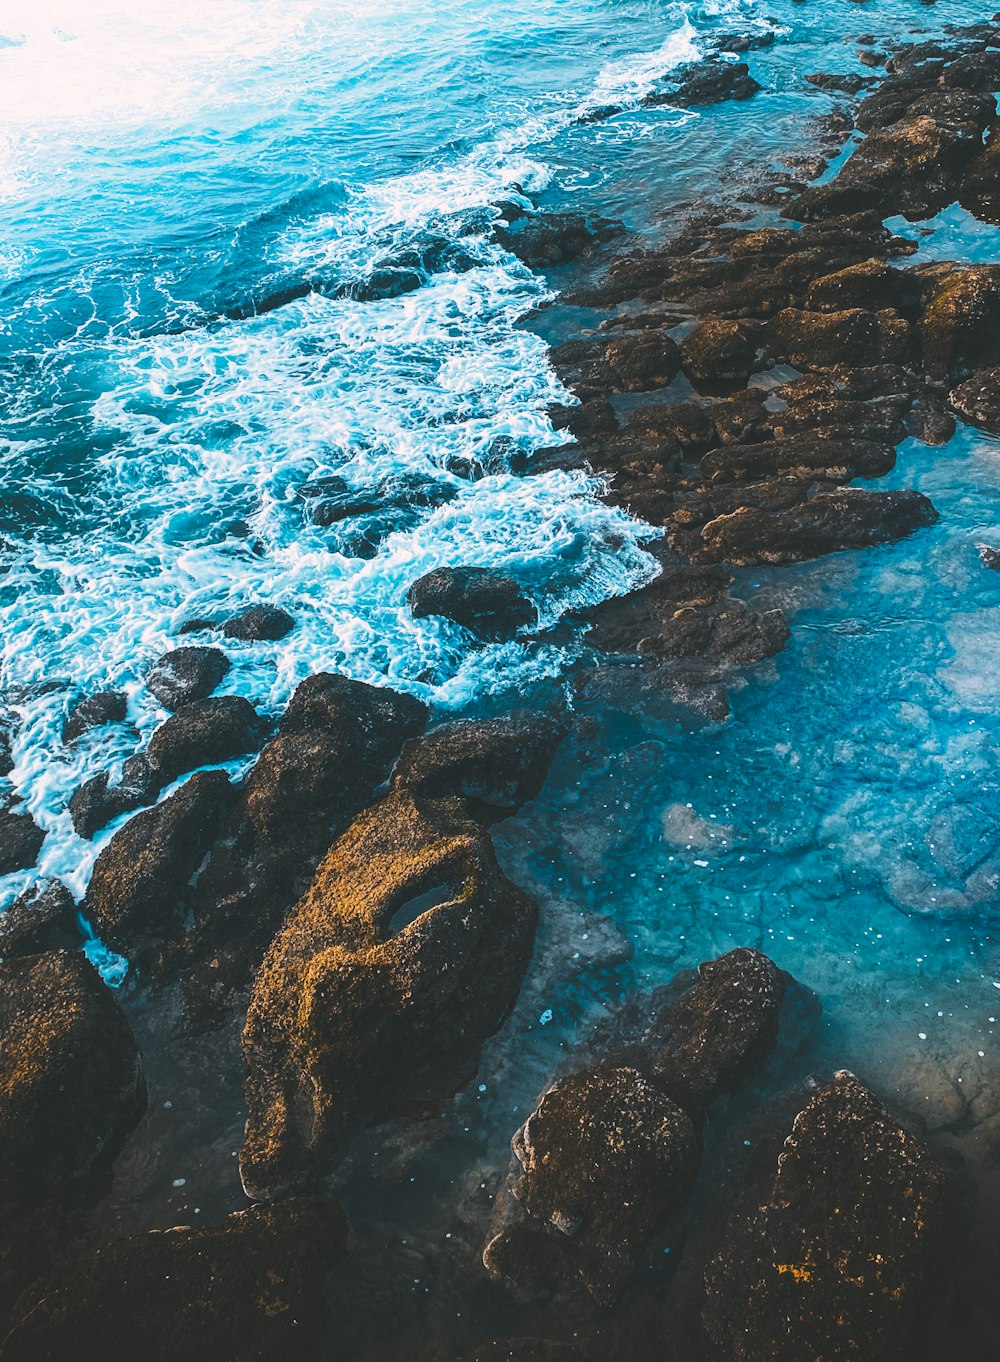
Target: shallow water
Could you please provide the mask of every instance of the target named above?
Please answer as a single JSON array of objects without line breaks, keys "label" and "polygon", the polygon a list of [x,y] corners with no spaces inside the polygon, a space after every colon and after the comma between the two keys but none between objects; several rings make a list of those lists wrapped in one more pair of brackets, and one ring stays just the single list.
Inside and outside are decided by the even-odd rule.
[{"label": "shallow water", "polygon": [[[0,435],[4,687],[58,679],[61,689],[15,702],[21,722],[13,781],[49,834],[36,871],[0,880],[1,904],[39,873],[61,875],[81,893],[96,849],[73,837],[63,803],[82,778],[133,751],[134,732],[98,734],[67,753],[57,741],[69,695],[123,685],[142,735],[161,719],[140,681],[182,620],[262,598],[290,608],[298,628],[278,645],[227,645],[236,664],[223,686],[276,711],[301,677],[326,667],[424,694],[440,710],[472,712],[559,690],[597,722],[592,737],[564,751],[540,800],[495,832],[502,861],[542,902],[540,946],[516,1014],[487,1048],[478,1080],[432,1124],[390,1131],[356,1156],[346,1194],[354,1212],[395,1224],[396,1241],[441,1248],[453,1207],[487,1197],[511,1134],[564,1057],[620,999],[735,945],[759,945],[821,998],[824,1018],[805,1062],[818,1073],[850,1066],[961,1152],[978,1175],[983,1225],[1000,1206],[1000,959],[995,930],[1000,864],[1000,578],[979,564],[978,543],[1000,544],[1000,441],[964,430],[943,450],[906,443],[887,486],[916,486],[934,500],[941,522],[902,544],[792,568],[742,573],[736,589],[754,603],[783,606],[794,627],[788,648],[735,692],[728,724],[699,729],[650,695],[636,708],[627,670],[601,694],[574,688],[580,640],[470,650],[447,623],[411,620],[403,600],[408,583],[440,563],[498,563],[522,579],[550,624],[574,607],[622,593],[650,576],[649,529],[602,505],[581,473],[469,478],[469,467],[502,435],[529,449],[554,442],[544,407],[561,394],[544,349],[582,318],[546,303],[574,271],[535,275],[487,239],[488,205],[523,189],[543,205],[618,216],[639,233],[659,232],[679,205],[770,160],[808,148],[806,122],[837,102],[801,80],[811,70],[859,70],[849,38],[865,31],[888,38],[982,17],[970,3],[686,4],[568,0],[383,5],[227,0],[144,5],[0,2],[0,192],[6,226],[1,242]],[[236,1081],[220,1096],[214,1068],[151,1052],[152,1113],[124,1156],[105,1222],[124,1228],[219,1212],[241,1203],[232,1151],[242,1118]],[[632,102],[715,31],[772,26],[777,44],[748,58],[766,90],[752,100],[695,114],[631,108],[604,124],[579,126],[577,115],[614,97]],[[361,489],[402,471],[427,476],[456,494],[361,560],[303,518],[300,484],[336,470]],[[313,294],[254,318],[224,315],[307,279],[332,292],[412,248],[454,250],[414,293],[370,303]],[[890,223],[920,242],[920,259],[1000,260],[1000,234],[953,208],[927,224]]]}]

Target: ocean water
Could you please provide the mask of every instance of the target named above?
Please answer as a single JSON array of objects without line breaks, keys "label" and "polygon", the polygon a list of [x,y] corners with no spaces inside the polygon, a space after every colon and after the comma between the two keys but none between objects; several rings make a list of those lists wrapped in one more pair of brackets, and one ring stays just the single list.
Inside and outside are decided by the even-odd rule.
[{"label": "ocean water", "polygon": [[[90,845],[73,836],[64,802],[86,776],[122,761],[162,718],[141,678],[184,621],[263,599],[289,608],[298,625],[280,644],[228,645],[234,665],[223,686],[276,713],[301,678],[324,667],[421,694],[440,713],[473,713],[559,690],[596,721],[593,738],[567,746],[541,799],[495,831],[502,860],[543,904],[539,949],[515,1016],[487,1048],[479,1078],[432,1127],[395,1135],[394,1178],[355,1167],[354,1206],[384,1205],[419,1240],[445,1234],[443,1204],[502,1164],[507,1141],[567,1052],[627,995],[738,944],[759,945],[819,996],[825,1012],[808,1062],[818,1072],[850,1066],[960,1152],[980,1179],[982,1224],[1000,1204],[1000,952],[995,944],[1000,868],[1000,577],[980,566],[977,544],[1000,544],[1000,441],[964,430],[943,450],[906,443],[887,486],[918,486],[942,513],[936,527],[895,546],[780,570],[741,572],[736,590],[752,602],[784,607],[794,628],[788,648],[734,693],[729,723],[700,728],[649,697],[632,707],[627,675],[604,699],[578,693],[571,672],[586,646],[576,630],[475,649],[447,622],[410,618],[405,588],[439,564],[492,564],[516,575],[552,626],[574,608],[626,592],[651,577],[650,528],[602,504],[585,473],[477,474],[488,451],[557,444],[545,408],[564,397],[545,347],[595,319],[555,301],[573,268],[533,273],[490,239],[493,204],[521,196],[542,206],[619,217],[637,234],[660,233],[680,206],[783,156],[809,149],[808,121],[838,102],[803,81],[812,70],[859,70],[854,39],[865,31],[887,41],[983,17],[970,0],[792,3],[571,0],[334,3],[330,0],[0,0],[0,686],[18,722],[12,783],[48,834],[36,870],[0,880],[0,907],[39,874],[58,874],[80,894],[109,827]],[[156,1225],[241,1203],[231,1150],[240,1111],[213,1112],[214,1078],[184,1076],[151,1054],[152,1113],[124,1158],[110,1216]],[[322,530],[306,518],[302,484],[335,473],[361,491],[407,476],[432,484],[447,501],[419,509],[368,558],[351,556],[347,525]],[[642,96],[724,33],[774,31],[775,45],[748,58],[764,90],[751,101],[692,113],[641,106]],[[920,241],[920,259],[1000,260],[1000,233],[951,208],[928,224],[891,223]],[[128,691],[130,728],[103,731],[66,750],[58,737],[71,698],[108,686]],[[400,297],[360,302],[337,292],[416,259],[422,285]],[[314,291],[254,316],[262,301],[307,283]],[[623,112],[597,125],[581,117],[612,101]],[[177,1138],[170,1129],[185,1101],[194,1114]]]}]

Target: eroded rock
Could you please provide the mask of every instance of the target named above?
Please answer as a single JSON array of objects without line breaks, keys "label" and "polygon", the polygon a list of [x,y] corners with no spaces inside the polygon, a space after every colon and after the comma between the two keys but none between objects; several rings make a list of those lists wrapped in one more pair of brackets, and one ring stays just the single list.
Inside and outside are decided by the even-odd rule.
[{"label": "eroded rock", "polygon": [[107,691],[96,693],[81,700],[70,710],[63,728],[62,736],[64,743],[70,743],[75,741],[86,732],[96,727],[123,722],[127,715],[127,698],[123,692]]},{"label": "eroded rock", "polygon": [[535,622],[536,611],[515,580],[493,569],[473,567],[445,568],[434,569],[413,583],[406,594],[414,618],[440,615],[476,632],[496,632],[502,635],[512,635],[519,627]]},{"label": "eroded rock", "polygon": [[176,649],[162,656],[146,674],[146,684],[155,697],[168,709],[175,710],[183,704],[207,698],[217,687],[230,669],[230,661],[220,649],[207,646],[190,646]]},{"label": "eroded rock", "polygon": [[295,626],[295,620],[288,612],[279,607],[265,604],[257,604],[246,607],[228,618],[223,625],[224,636],[237,640],[253,642],[264,641],[277,641],[286,636]]},{"label": "eroded rock", "polygon": [[0,917],[0,958],[4,959],[56,950],[77,948],[82,944],[76,904],[68,889],[58,880],[38,882],[23,893]]},{"label": "eroded rock", "polygon": [[488,838],[456,801],[427,801],[399,789],[358,817],[321,863],[312,884],[269,949],[254,984],[244,1035],[248,1123],[239,1166],[249,1195],[267,1200],[308,1182],[315,1169],[338,1160],[355,1130],[372,1118],[407,1104],[432,1102],[454,1090],[474,1072],[481,1044],[502,1022],[514,1000],[531,953],[537,912],[535,905],[501,874]]}]

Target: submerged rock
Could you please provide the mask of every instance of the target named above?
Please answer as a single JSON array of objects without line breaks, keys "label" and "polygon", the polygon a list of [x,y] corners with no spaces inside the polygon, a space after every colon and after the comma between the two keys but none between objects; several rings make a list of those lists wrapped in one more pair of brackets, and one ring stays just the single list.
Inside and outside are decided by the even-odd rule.
[{"label": "submerged rock", "polygon": [[96,693],[81,700],[70,710],[63,728],[62,738],[64,743],[70,743],[75,741],[86,732],[96,727],[123,722],[127,715],[127,697],[123,692],[107,691]]},{"label": "submerged rock", "polygon": [[223,625],[223,632],[226,637],[237,640],[254,642],[261,641],[277,641],[286,636],[295,626],[294,618],[286,611],[278,607],[265,604],[250,605],[229,617]]},{"label": "submerged rock", "polygon": [[220,649],[208,646],[190,646],[176,649],[162,656],[147,673],[146,684],[155,697],[168,709],[175,710],[182,704],[205,699],[215,690],[230,669],[230,661]]},{"label": "submerged rock", "polygon": [[498,1202],[497,1217],[511,1216],[511,1223],[493,1233],[483,1252],[484,1265],[517,1295],[529,1298],[579,1285],[598,1305],[612,1306],[627,1285],[653,1229],[687,1196],[697,1167],[700,1142],[690,1117],[633,1067],[606,1067],[578,1073],[553,1085],[511,1143],[517,1168],[507,1195],[526,1213],[518,1219],[516,1207]]},{"label": "submerged rock", "polygon": [[40,881],[20,895],[10,908],[0,914],[0,958],[5,959],[55,950],[80,948],[82,941],[76,904],[69,890],[58,880]]},{"label": "submerged rock", "polygon": [[504,248],[532,267],[563,263],[589,253],[597,246],[620,234],[623,230],[620,224],[601,218],[595,218],[573,213],[547,213],[543,214],[526,214],[509,223],[499,222],[493,227],[496,240]]},{"label": "submerged rock", "polygon": [[239,1166],[249,1195],[268,1200],[307,1183],[317,1169],[338,1161],[355,1131],[372,1118],[414,1103],[430,1103],[452,1092],[474,1071],[482,1042],[499,1027],[516,996],[532,950],[537,909],[499,870],[489,839],[456,801],[427,801],[399,789],[361,815],[333,847],[267,953],[255,982],[243,1038],[248,1122]]},{"label": "submerged rock", "polygon": [[781,1155],[771,1189],[759,1206],[739,1214],[726,1231],[724,1243],[705,1268],[700,1323],[708,1362],[766,1358],[771,1362],[810,1362],[816,1358],[878,1357],[890,1362],[920,1354],[935,1310],[941,1308],[955,1263],[959,1221],[948,1179],[927,1146],[903,1129],[866,1087],[848,1073],[841,1073],[798,1114]]},{"label": "submerged rock", "polygon": [[476,632],[493,631],[503,635],[512,635],[519,627],[535,622],[536,609],[524,595],[516,580],[491,569],[475,567],[447,567],[434,570],[415,581],[407,591],[407,599],[414,617],[419,618],[440,615]]},{"label": "submerged rock", "polygon": [[166,1362],[304,1362],[318,1358],[330,1318],[323,1287],[327,1268],[348,1250],[350,1231],[343,1213],[333,1204],[292,1200],[273,1207],[254,1206],[209,1228],[178,1227],[117,1240],[75,1266],[35,1304],[23,1299],[24,1313],[0,1347],[2,1362],[71,1362],[98,1356],[105,1362],[135,1362],[139,1357]]}]

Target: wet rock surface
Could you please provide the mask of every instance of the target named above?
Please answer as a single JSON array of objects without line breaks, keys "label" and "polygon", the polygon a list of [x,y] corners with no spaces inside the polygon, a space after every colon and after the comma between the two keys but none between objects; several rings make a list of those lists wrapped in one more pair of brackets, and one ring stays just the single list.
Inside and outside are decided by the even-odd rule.
[{"label": "wet rock surface", "polygon": [[77,906],[68,889],[58,881],[41,881],[24,892],[0,917],[0,959],[9,959],[16,956],[31,955],[54,950],[79,948],[81,940]]},{"label": "wet rock surface", "polygon": [[183,704],[207,698],[217,687],[230,669],[229,659],[220,649],[194,646],[176,649],[162,656],[147,673],[146,686],[167,709],[175,710]]},{"label": "wet rock surface", "polygon": [[221,629],[226,637],[236,640],[250,642],[277,641],[286,636],[294,628],[295,620],[287,611],[272,605],[259,604],[249,606],[229,617]]},{"label": "wet rock surface", "polygon": [[698,1295],[698,1322],[690,1342],[705,1359],[796,1359],[877,1355],[890,1359],[926,1355],[927,1329],[948,1293],[961,1222],[955,1191],[939,1162],[922,1141],[904,1130],[867,1088],[850,1074],[841,1073],[800,1111],[785,1142],[772,1183],[760,1204],[737,1214],[705,1268]]},{"label": "wet rock surface", "polygon": [[7,874],[30,868],[34,865],[45,838],[45,834],[28,811],[17,800],[0,806],[0,874]]},{"label": "wet rock surface", "polygon": [[334,846],[268,952],[254,985],[244,1036],[248,1125],[240,1163],[245,1188],[257,1198],[270,1198],[308,1181],[318,1161],[329,1164],[341,1157],[352,1134],[368,1119],[402,1105],[433,1102],[456,1088],[474,1069],[482,1042],[497,1029],[512,1004],[532,950],[537,912],[535,905],[500,873],[488,838],[455,801],[425,801],[401,789],[363,814]]},{"label": "wet rock surface", "polygon": [[68,715],[63,728],[63,742],[68,743],[74,742],[84,734],[92,729],[110,724],[124,722],[127,714],[127,698],[122,692],[104,691],[84,698],[74,705]]},{"label": "wet rock surface", "polygon": [[210,1357],[221,1362],[277,1362],[286,1358],[319,1359],[330,1317],[323,1290],[326,1269],[348,1250],[349,1228],[342,1212],[333,1204],[290,1201],[274,1207],[252,1207],[210,1228],[179,1227],[115,1241],[53,1283],[37,1303],[22,1297],[23,1316],[0,1345],[3,1362],[45,1358],[57,1361],[99,1356],[110,1362],[133,1362],[139,1356],[194,1362]]},{"label": "wet rock surface", "polygon": [[462,567],[436,569],[411,584],[406,599],[415,618],[441,615],[475,632],[509,637],[520,627],[534,622],[537,612],[516,581],[495,570],[486,568]]}]

